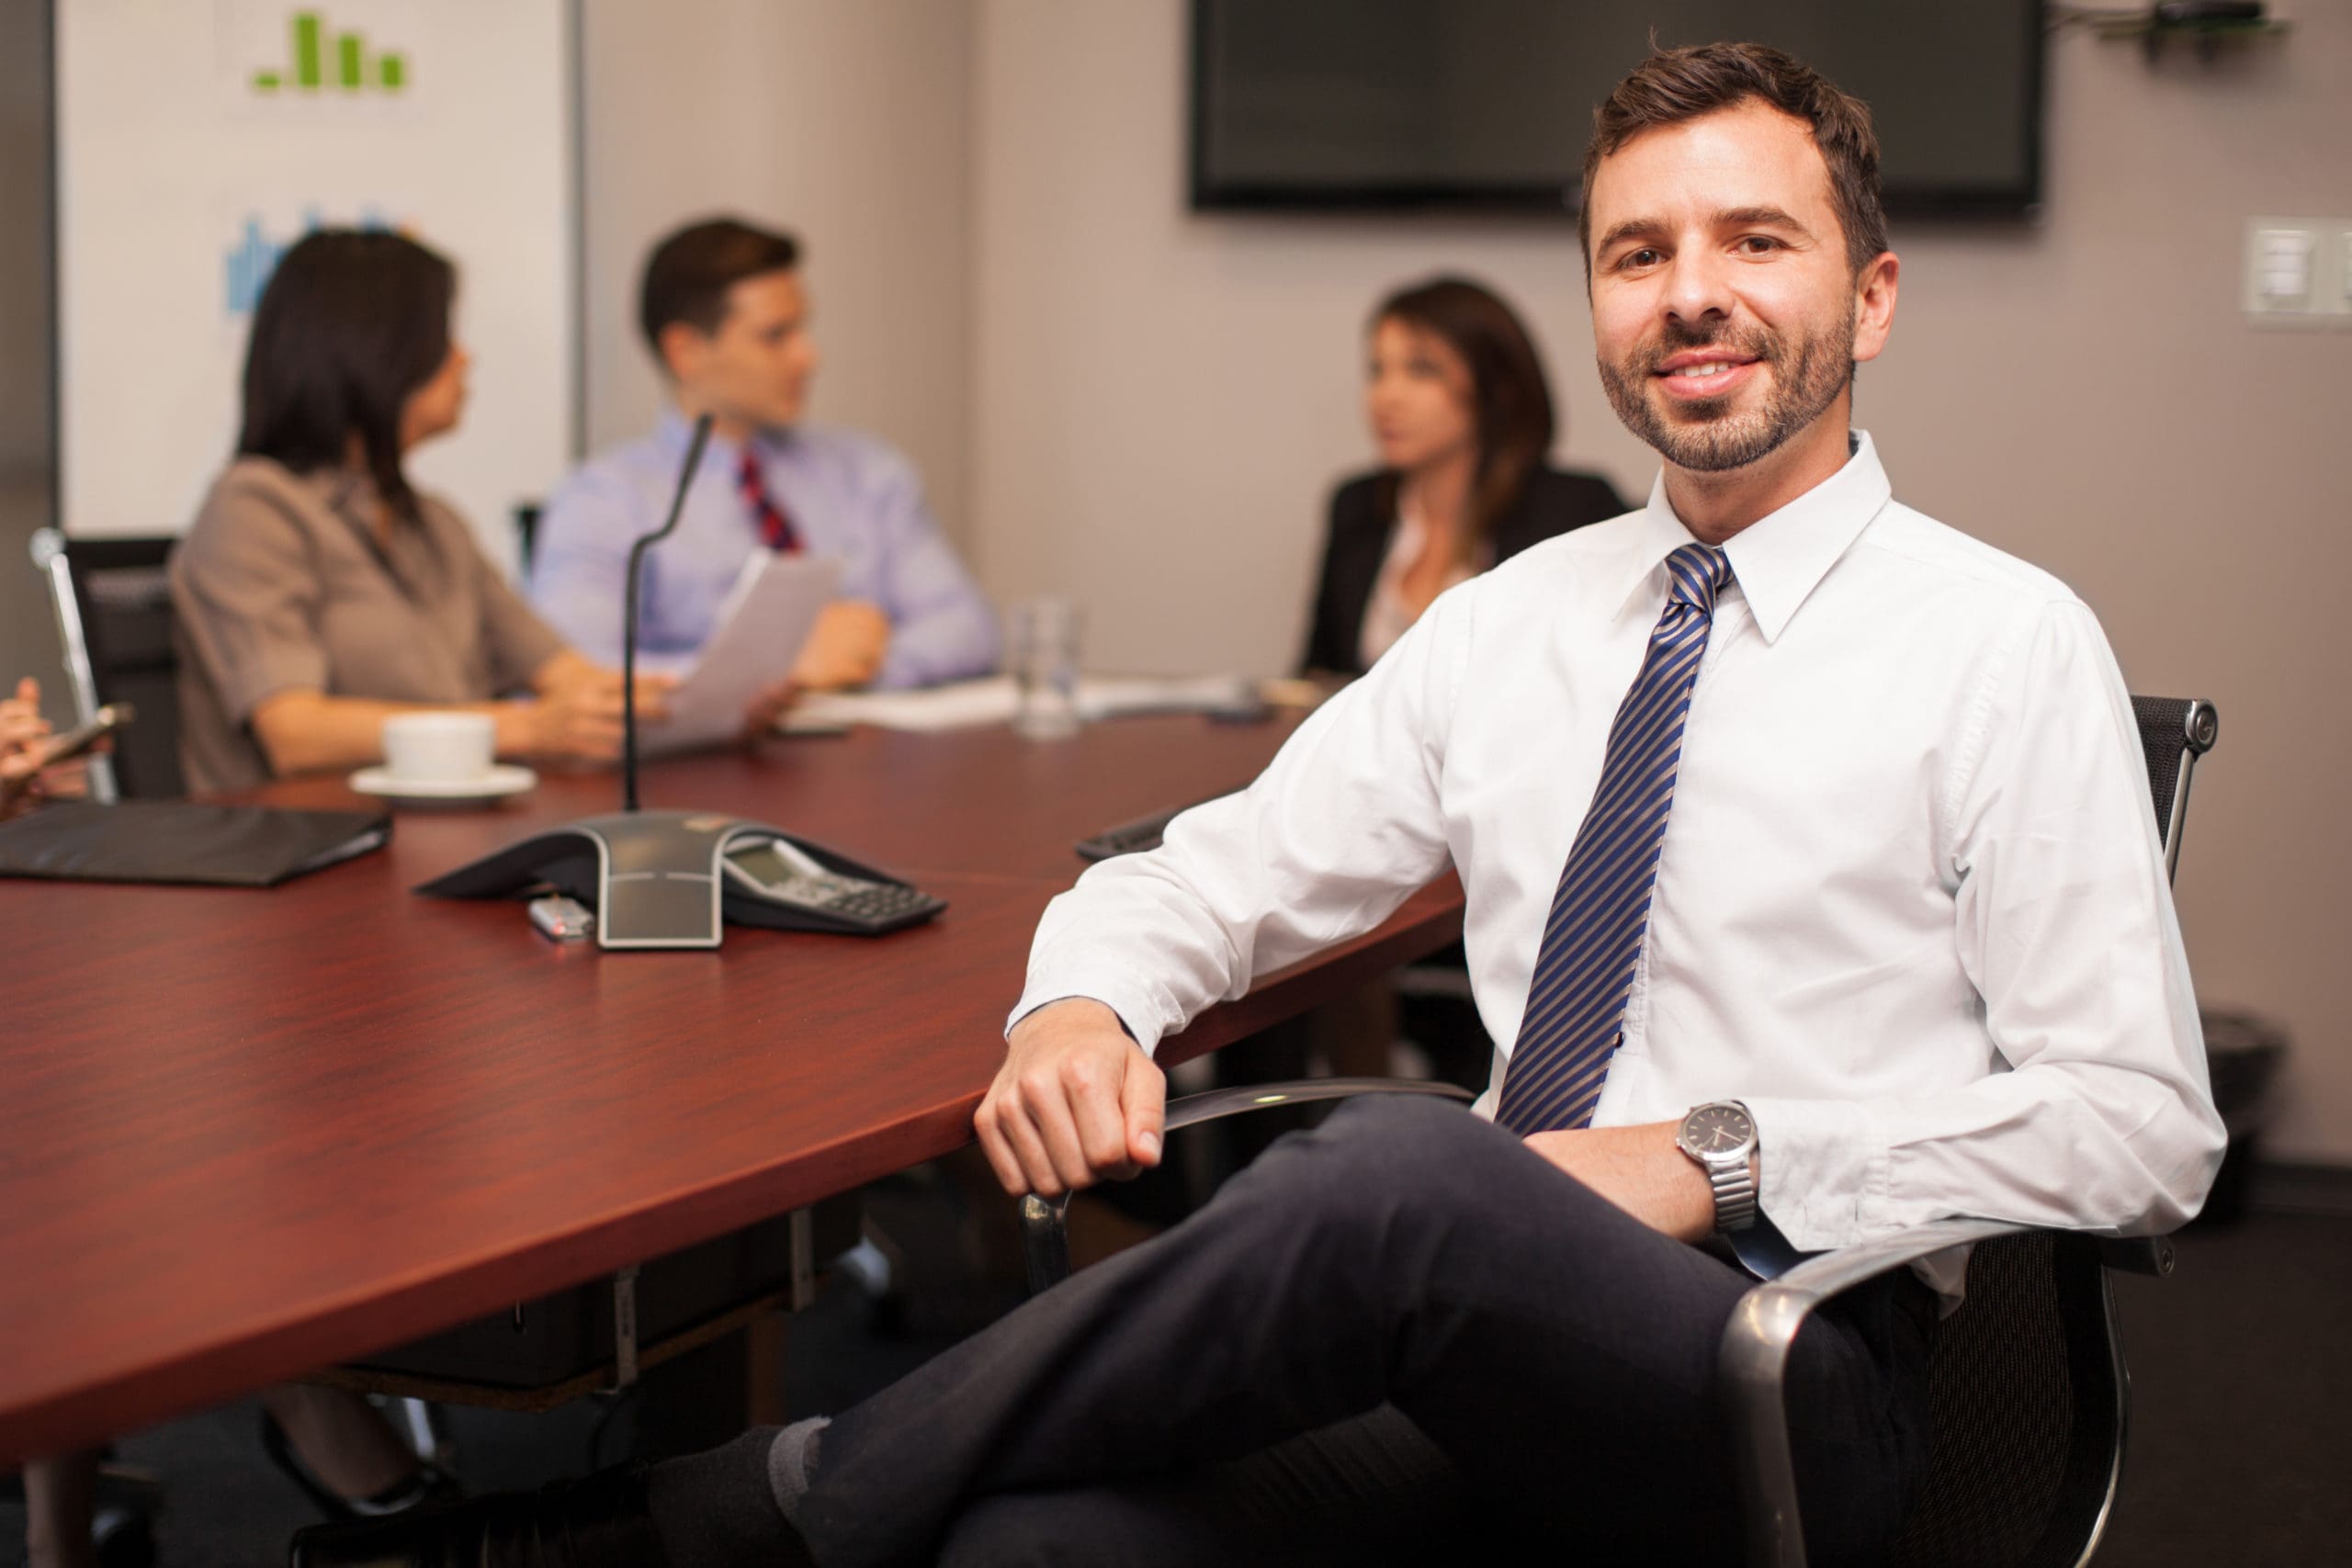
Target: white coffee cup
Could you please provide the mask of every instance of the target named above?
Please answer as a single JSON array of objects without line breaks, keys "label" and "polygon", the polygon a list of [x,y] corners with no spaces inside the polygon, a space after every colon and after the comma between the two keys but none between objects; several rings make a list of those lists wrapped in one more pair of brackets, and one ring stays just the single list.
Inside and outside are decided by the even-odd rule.
[{"label": "white coffee cup", "polygon": [[454,784],[478,780],[489,773],[494,761],[494,723],[491,715],[461,712],[420,712],[396,715],[384,720],[381,737],[387,772],[394,780],[420,784]]}]

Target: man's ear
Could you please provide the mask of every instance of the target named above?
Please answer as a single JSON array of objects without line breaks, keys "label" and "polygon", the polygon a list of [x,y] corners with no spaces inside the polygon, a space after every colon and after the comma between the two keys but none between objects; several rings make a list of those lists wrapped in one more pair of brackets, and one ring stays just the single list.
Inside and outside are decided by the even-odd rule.
[{"label": "man's ear", "polygon": [[697,376],[707,355],[710,338],[687,322],[673,321],[662,328],[658,335],[659,355],[662,368],[673,382],[687,382]]},{"label": "man's ear", "polygon": [[1853,358],[1858,363],[1873,359],[1883,351],[1891,333],[1898,290],[1900,259],[1891,251],[1883,253],[1867,265],[1856,280],[1855,338]]}]

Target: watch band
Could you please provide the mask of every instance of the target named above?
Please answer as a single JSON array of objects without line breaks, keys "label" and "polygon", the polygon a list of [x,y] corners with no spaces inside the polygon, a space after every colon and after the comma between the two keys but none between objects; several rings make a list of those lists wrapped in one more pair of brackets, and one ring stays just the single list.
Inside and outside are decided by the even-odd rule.
[{"label": "watch band", "polygon": [[1743,1155],[1734,1159],[1704,1165],[1714,1201],[1715,1229],[1719,1232],[1743,1231],[1753,1226],[1758,1212],[1756,1187],[1747,1156]]}]

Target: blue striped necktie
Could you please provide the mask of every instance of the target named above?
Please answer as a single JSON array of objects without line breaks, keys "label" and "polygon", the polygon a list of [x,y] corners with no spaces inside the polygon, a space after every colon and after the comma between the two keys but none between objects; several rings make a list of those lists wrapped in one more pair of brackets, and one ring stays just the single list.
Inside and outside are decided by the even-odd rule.
[{"label": "blue striped necktie", "polygon": [[1707,643],[1716,595],[1732,576],[1727,557],[1694,544],[1679,547],[1666,559],[1671,591],[1641,666],[1613,720],[1599,784],[1558,882],[1535,964],[1526,1012],[1506,1070],[1497,1121],[1518,1134],[1589,1125],[1621,1032],[1623,1010],[1640,954],[1677,775],[1691,690]]}]

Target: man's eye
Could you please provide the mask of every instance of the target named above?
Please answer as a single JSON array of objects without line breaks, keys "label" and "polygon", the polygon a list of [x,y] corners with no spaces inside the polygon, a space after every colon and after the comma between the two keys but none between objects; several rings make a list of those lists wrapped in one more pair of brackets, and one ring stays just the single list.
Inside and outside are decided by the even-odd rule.
[{"label": "man's eye", "polygon": [[1655,265],[1659,258],[1659,253],[1654,248],[1645,247],[1626,254],[1621,260],[1620,265],[1623,267],[1643,267]]},{"label": "man's eye", "polygon": [[1747,254],[1761,254],[1781,248],[1781,242],[1770,236],[1752,235],[1742,238],[1738,245]]}]

